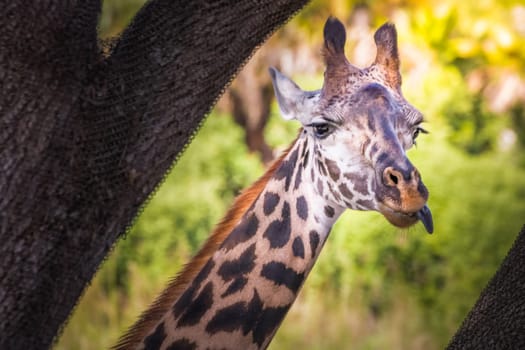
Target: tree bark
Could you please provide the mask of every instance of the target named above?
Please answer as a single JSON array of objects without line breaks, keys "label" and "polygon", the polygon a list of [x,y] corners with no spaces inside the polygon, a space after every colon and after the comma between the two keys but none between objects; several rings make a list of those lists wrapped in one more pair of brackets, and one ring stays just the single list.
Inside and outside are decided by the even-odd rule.
[{"label": "tree bark", "polygon": [[125,233],[141,206],[154,190],[198,128],[202,120],[227,84],[257,46],[305,4],[308,0],[194,1],[164,0],[150,1],[140,11],[109,54],[105,56],[99,46],[96,29],[101,6],[100,0],[65,1],[49,0],[28,3],[20,1],[4,3],[0,12],[0,161],[0,349],[48,349],[85,287],[117,239]]},{"label": "tree bark", "polygon": [[525,349],[525,226],[524,226],[502,264],[480,296],[478,300],[451,341],[447,349]]}]

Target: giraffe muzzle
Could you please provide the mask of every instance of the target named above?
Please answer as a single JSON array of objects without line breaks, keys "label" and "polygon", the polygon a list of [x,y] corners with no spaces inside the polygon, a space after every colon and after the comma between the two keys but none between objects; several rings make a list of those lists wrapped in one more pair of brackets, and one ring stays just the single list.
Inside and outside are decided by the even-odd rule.
[{"label": "giraffe muzzle", "polygon": [[397,227],[405,228],[413,225],[420,221],[423,225],[428,233],[432,234],[434,229],[433,226],[433,220],[430,208],[425,204],[420,210],[413,212],[407,212],[399,211],[383,203],[379,203],[379,212],[393,225]]},{"label": "giraffe muzzle", "polygon": [[379,210],[390,223],[398,227],[408,227],[414,225],[420,220],[428,234],[433,233],[433,221],[431,212],[426,203],[428,198],[428,191],[422,182],[418,171],[406,160],[406,164],[394,166],[387,166],[381,173],[381,190],[378,192]]}]

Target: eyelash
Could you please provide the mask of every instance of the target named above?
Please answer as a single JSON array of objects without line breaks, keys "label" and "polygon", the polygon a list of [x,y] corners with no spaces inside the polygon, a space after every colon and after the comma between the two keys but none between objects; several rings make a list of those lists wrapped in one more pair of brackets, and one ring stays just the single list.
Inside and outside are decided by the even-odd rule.
[{"label": "eyelash", "polygon": [[312,127],[315,136],[320,139],[324,139],[325,138],[333,132],[334,128],[334,126],[329,123],[319,122],[317,123],[313,123],[306,126],[311,127]]},{"label": "eyelash", "polygon": [[412,137],[414,146],[415,144],[416,146],[416,140],[420,133],[427,134],[428,134],[428,132],[427,130],[423,128],[418,126],[414,131]]}]

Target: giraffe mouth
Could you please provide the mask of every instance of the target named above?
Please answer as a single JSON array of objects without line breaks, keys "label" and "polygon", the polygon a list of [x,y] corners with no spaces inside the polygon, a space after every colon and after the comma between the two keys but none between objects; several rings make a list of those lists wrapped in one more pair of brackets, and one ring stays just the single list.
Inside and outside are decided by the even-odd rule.
[{"label": "giraffe mouth", "polygon": [[395,226],[405,228],[413,225],[419,221],[421,221],[425,228],[428,233],[432,234],[434,229],[433,226],[433,220],[431,212],[429,208],[426,204],[419,210],[415,212],[406,212],[398,211],[384,204],[380,204],[379,210],[388,221]]}]

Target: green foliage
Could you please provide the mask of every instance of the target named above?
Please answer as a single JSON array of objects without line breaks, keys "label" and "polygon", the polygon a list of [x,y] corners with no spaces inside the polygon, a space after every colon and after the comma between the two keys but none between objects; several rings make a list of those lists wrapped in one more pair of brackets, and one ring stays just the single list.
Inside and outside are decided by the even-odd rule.
[{"label": "green foliage", "polygon": [[[442,83],[438,83],[432,87],[432,91],[439,94],[444,90],[453,95],[438,113],[444,116],[450,130],[449,138],[452,143],[472,155],[494,150],[504,128],[513,128],[518,135],[522,130],[504,114],[497,117],[494,111],[496,107],[489,108],[490,101],[496,99],[494,91],[499,90],[504,80],[510,77],[525,80],[522,73],[525,68],[525,38],[522,23],[525,9],[516,1],[483,1],[464,1],[460,2],[446,1],[437,4],[433,2],[417,1],[408,13],[408,8],[399,7],[407,14],[407,23],[409,30],[407,40],[420,43],[420,50],[428,51],[432,58],[432,66],[424,75],[442,74]],[[523,97],[521,101],[509,102],[516,104],[518,109],[523,105]],[[510,107],[499,107],[509,111]],[[513,96],[511,100],[520,99]],[[510,95],[516,91],[508,91]]]}]

